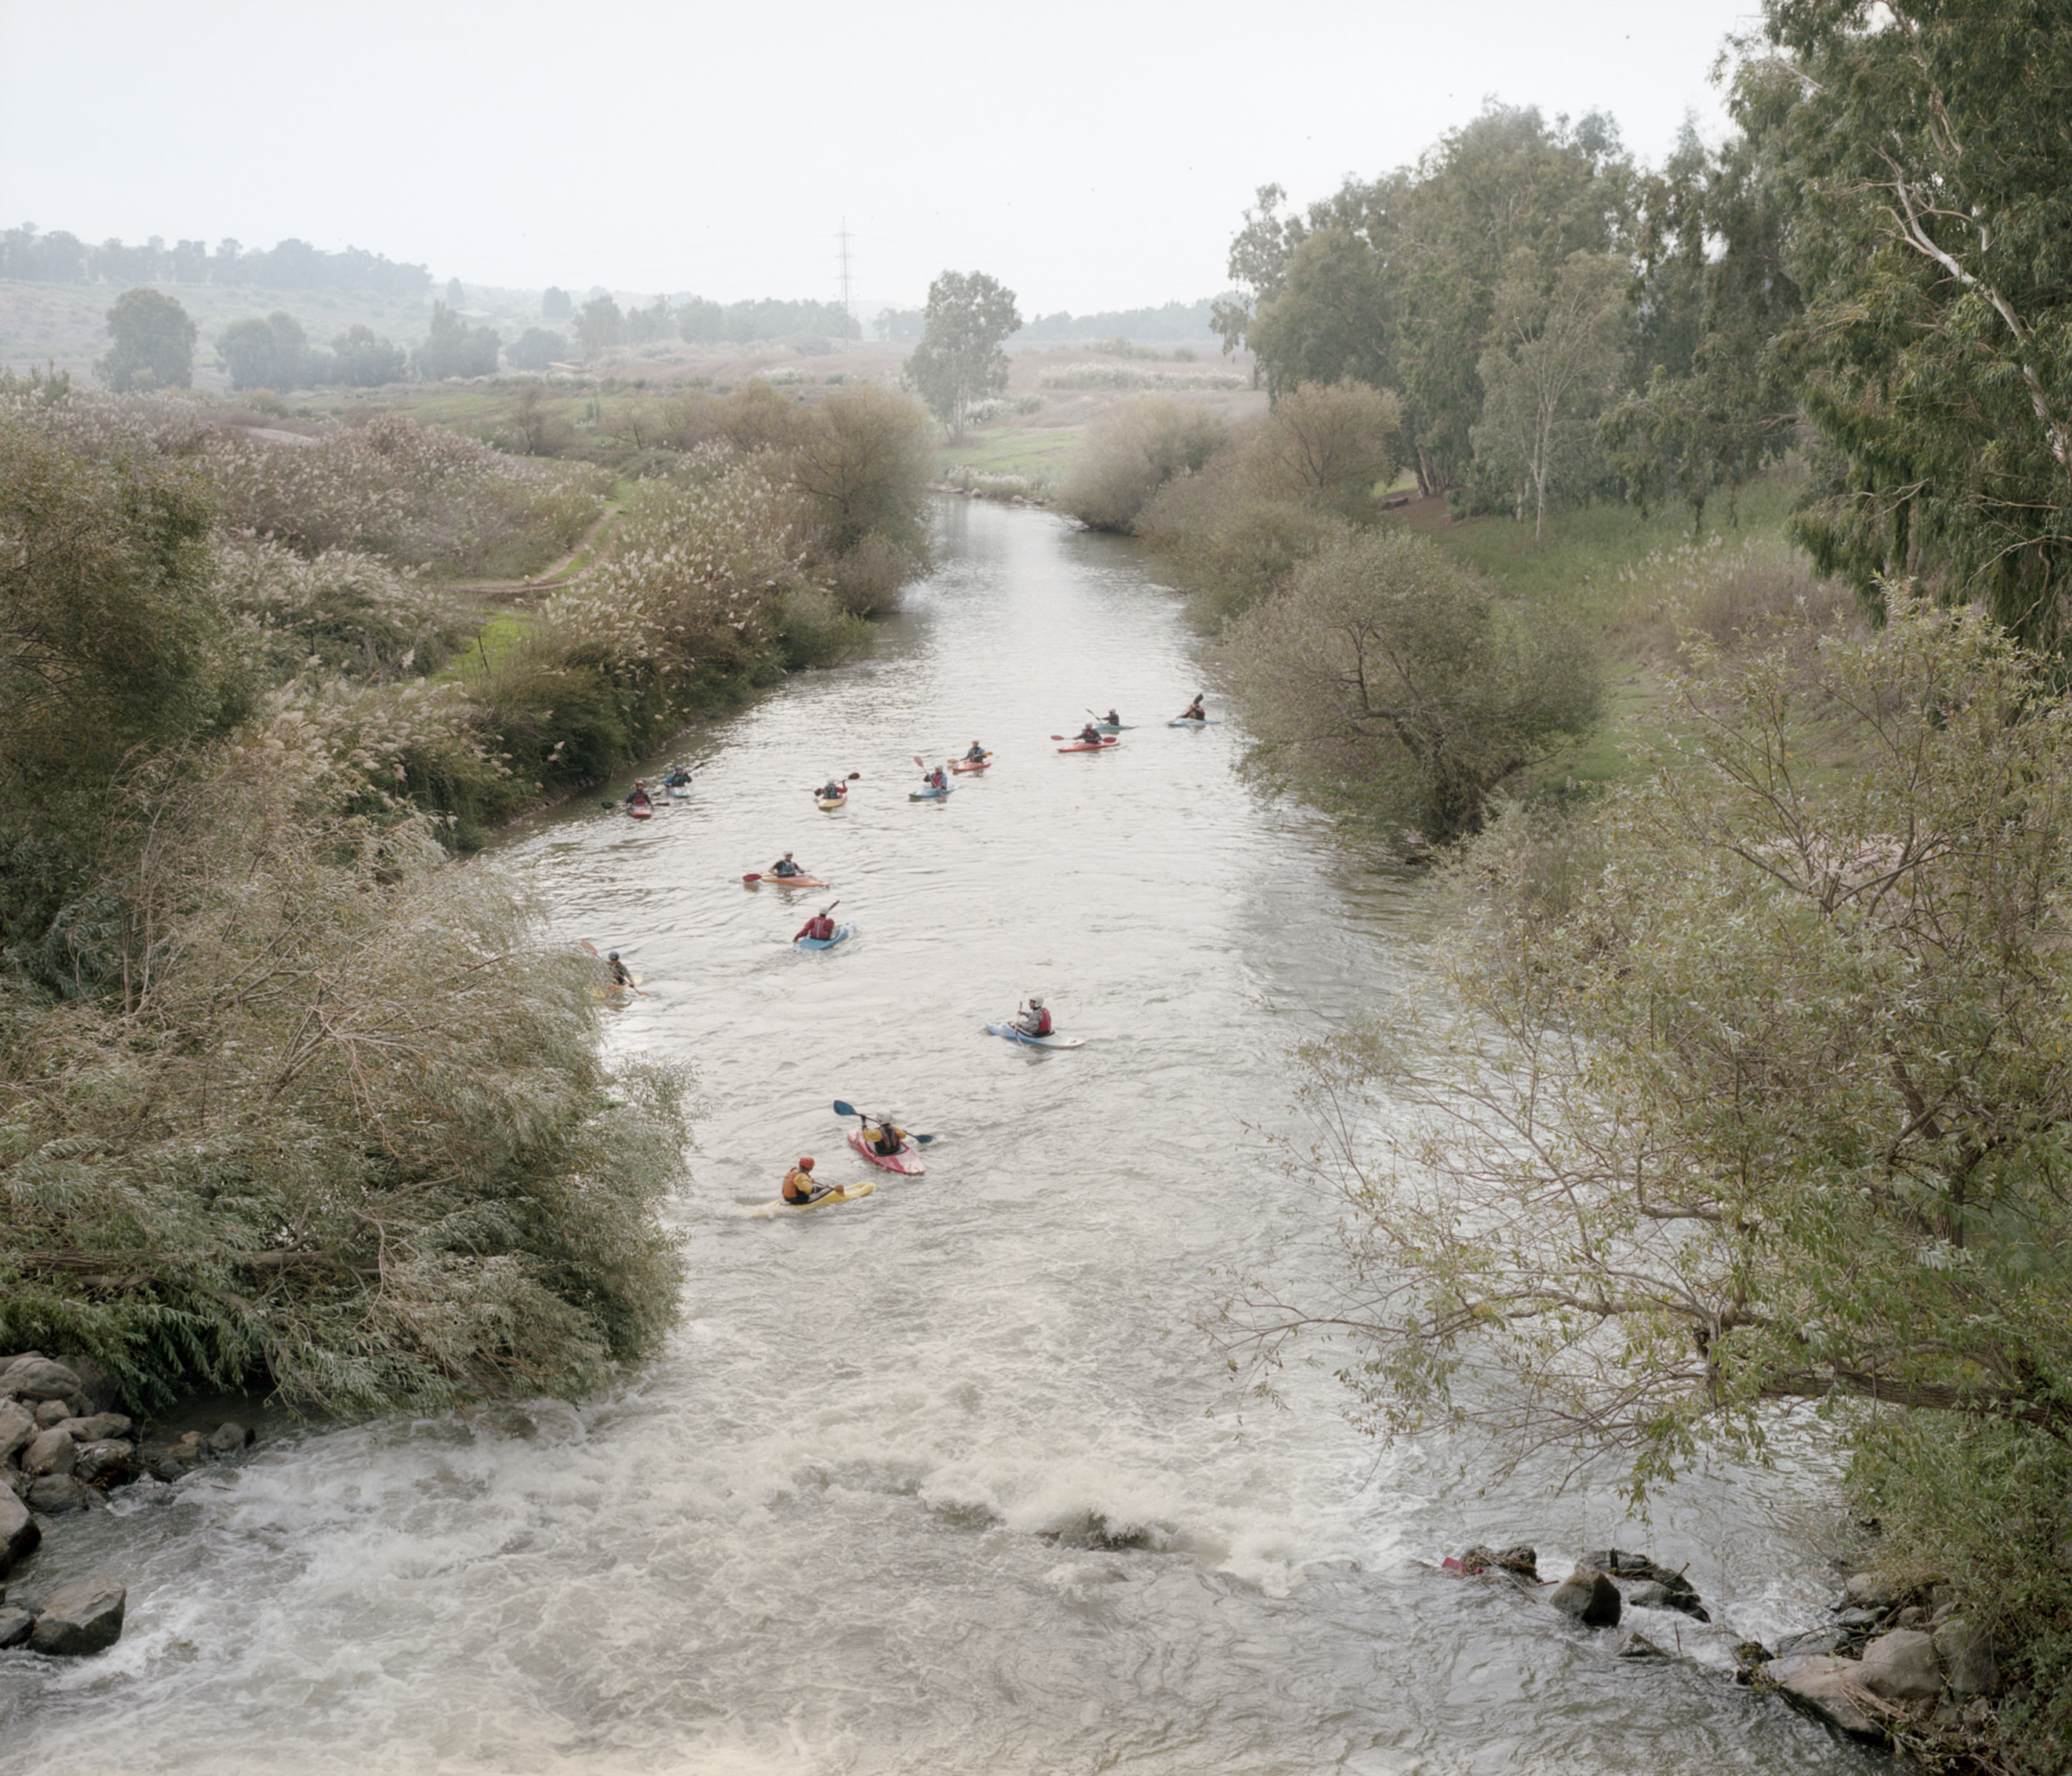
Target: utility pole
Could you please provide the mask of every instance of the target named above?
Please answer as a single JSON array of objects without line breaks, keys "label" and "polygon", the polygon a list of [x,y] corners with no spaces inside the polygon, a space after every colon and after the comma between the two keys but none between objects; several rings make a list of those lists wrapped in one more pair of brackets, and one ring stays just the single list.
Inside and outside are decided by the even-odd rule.
[{"label": "utility pole", "polygon": [[851,269],[850,238],[845,216],[841,220],[839,235],[839,250],[841,272],[841,304],[847,327],[851,330],[851,335],[845,335],[845,344],[849,336],[861,336],[853,310]]}]

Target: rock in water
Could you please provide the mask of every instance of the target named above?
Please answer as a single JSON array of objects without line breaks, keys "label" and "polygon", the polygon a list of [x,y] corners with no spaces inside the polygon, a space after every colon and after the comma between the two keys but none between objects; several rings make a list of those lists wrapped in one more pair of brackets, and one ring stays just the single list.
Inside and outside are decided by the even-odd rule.
[{"label": "rock in water", "polygon": [[25,1504],[10,1490],[0,1490],[0,1578],[4,1578],[18,1562],[33,1552],[40,1543],[41,1531]]},{"label": "rock in water", "polygon": [[1861,1693],[1855,1681],[1858,1663],[1825,1655],[1813,1654],[1777,1659],[1763,1667],[1764,1675],[1781,1690],[1844,1733],[1863,1737],[1877,1737],[1878,1730],[1856,1699]]},{"label": "rock in water", "polygon": [[11,1399],[0,1399],[0,1465],[11,1462],[19,1450],[26,1447],[38,1433],[33,1414]]},{"label": "rock in water", "polygon": [[1941,1694],[1943,1682],[1930,1635],[1916,1630],[1896,1630],[1868,1642],[1860,1660],[1856,1678],[1869,1692],[1891,1702],[1911,1702],[1934,1700]]},{"label": "rock in water", "polygon": [[257,1440],[254,1433],[236,1421],[224,1421],[218,1425],[205,1439],[206,1447],[214,1453],[228,1454],[248,1446]]},{"label": "rock in water", "polygon": [[1946,1667],[1950,1690],[1958,1696],[1991,1696],[2000,1688],[2000,1675],[1991,1637],[1961,1619],[1947,1622],[1932,1635],[1934,1650]]},{"label": "rock in water", "polygon": [[77,1445],[68,1433],[55,1427],[39,1433],[24,1450],[21,1464],[24,1471],[32,1476],[70,1474],[76,1462]]},{"label": "rock in water", "polygon": [[31,1613],[19,1609],[0,1608],[0,1650],[20,1645],[30,1637],[35,1618]]},{"label": "rock in water", "polygon": [[138,1470],[138,1457],[133,1445],[116,1438],[86,1442],[79,1445],[74,1473],[83,1482],[120,1484],[134,1478]]},{"label": "rock in water", "polygon": [[1555,1608],[1571,1616],[1585,1626],[1595,1627],[1616,1626],[1621,1618],[1622,1605],[1619,1591],[1609,1577],[1594,1567],[1579,1564],[1568,1578],[1557,1586],[1549,1600]]},{"label": "rock in water", "polygon": [[18,1359],[0,1377],[0,1391],[20,1400],[38,1403],[68,1399],[81,1393],[81,1377],[68,1366],[33,1355]]},{"label": "rock in water", "polygon": [[79,1656],[97,1652],[115,1643],[121,1633],[126,1603],[125,1588],[105,1577],[64,1585],[52,1595],[38,1616],[29,1641],[32,1651],[56,1656]]},{"label": "rock in water", "polygon": [[27,1497],[27,1503],[33,1510],[50,1516],[86,1508],[89,1500],[89,1489],[72,1474],[48,1474],[31,1482]]}]

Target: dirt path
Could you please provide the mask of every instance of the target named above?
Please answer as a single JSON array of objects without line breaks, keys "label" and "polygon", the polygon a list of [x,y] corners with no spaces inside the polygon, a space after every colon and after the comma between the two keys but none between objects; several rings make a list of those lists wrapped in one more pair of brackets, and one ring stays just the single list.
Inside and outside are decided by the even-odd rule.
[{"label": "dirt path", "polygon": [[488,602],[512,602],[534,594],[563,589],[588,569],[576,565],[601,546],[606,532],[618,517],[621,507],[615,502],[609,504],[567,553],[539,575],[523,579],[453,582],[446,590]]}]

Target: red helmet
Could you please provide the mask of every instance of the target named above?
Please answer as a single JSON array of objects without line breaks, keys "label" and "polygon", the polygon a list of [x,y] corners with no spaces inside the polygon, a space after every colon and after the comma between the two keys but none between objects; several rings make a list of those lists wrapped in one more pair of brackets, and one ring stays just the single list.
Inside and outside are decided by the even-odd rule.
[{"label": "red helmet", "polygon": [[810,1156],[800,1157],[797,1162],[797,1169],[810,1172],[814,1167],[816,1161]]}]

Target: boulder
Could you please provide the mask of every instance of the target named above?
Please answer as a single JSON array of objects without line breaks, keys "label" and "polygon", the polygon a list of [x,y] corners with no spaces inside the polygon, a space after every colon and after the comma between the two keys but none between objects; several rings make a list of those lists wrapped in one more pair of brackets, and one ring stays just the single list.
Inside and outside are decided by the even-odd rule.
[{"label": "boulder", "polygon": [[1942,1677],[1930,1635],[1916,1630],[1903,1629],[1893,1630],[1870,1642],[1864,1650],[1856,1675],[1864,1688],[1885,1700],[1899,1704],[1936,1700],[1942,1692]]},{"label": "boulder", "polygon": [[41,1530],[23,1502],[10,1490],[0,1492],[0,1578],[4,1578],[14,1565],[34,1551],[41,1540]]},{"label": "boulder", "polygon": [[72,1416],[69,1404],[65,1400],[52,1400],[39,1404],[34,1409],[35,1421],[39,1429],[51,1429]]},{"label": "boulder", "polygon": [[18,1359],[0,1378],[0,1391],[20,1400],[38,1403],[64,1400],[81,1392],[81,1377],[68,1366],[34,1355]]},{"label": "boulder", "polygon": [[1856,1607],[1881,1610],[1889,1607],[1897,1600],[1897,1593],[1887,1581],[1872,1572],[1864,1572],[1852,1575],[1846,1582],[1844,1592],[1848,1604]]},{"label": "boulder", "polygon": [[31,1482],[26,1502],[33,1511],[51,1515],[86,1508],[90,1496],[89,1489],[72,1474],[47,1474]]},{"label": "boulder", "polygon": [[1855,1680],[1858,1663],[1819,1653],[1776,1659],[1763,1667],[1763,1675],[1779,1690],[1844,1733],[1865,1737],[1878,1737],[1878,1730],[1861,1704],[1862,1691]]},{"label": "boulder", "polygon": [[75,1355],[64,1358],[64,1362],[79,1377],[79,1392],[85,1401],[85,1410],[80,1416],[111,1413],[118,1399],[118,1390],[112,1377],[102,1366],[89,1357]]},{"label": "boulder", "polygon": [[228,1454],[249,1446],[256,1441],[256,1433],[236,1421],[224,1421],[218,1425],[206,1438],[206,1447],[216,1454]]},{"label": "boulder", "polygon": [[109,1579],[98,1578],[65,1585],[52,1594],[36,1618],[30,1642],[31,1651],[56,1656],[79,1656],[97,1652],[115,1643],[121,1633],[126,1603],[125,1588]]},{"label": "boulder", "polygon": [[1679,1589],[1661,1582],[1652,1582],[1638,1586],[1627,1596],[1626,1601],[1637,1607],[1675,1610],[1703,1622],[1710,1623],[1709,1614],[1699,1601],[1696,1592],[1687,1588]]},{"label": "boulder", "polygon": [[35,1437],[38,1429],[32,1413],[10,1398],[0,1398],[0,1463],[10,1462]]},{"label": "boulder", "polygon": [[14,1608],[0,1608],[0,1649],[6,1649],[19,1645],[28,1638],[35,1622],[35,1617],[29,1611]]},{"label": "boulder", "polygon": [[1593,1567],[1578,1564],[1569,1577],[1557,1586],[1549,1600],[1554,1607],[1588,1626],[1611,1626],[1618,1624],[1622,1603],[1617,1587],[1605,1573]]},{"label": "boulder", "polygon": [[78,1446],[65,1431],[55,1427],[40,1432],[29,1444],[23,1454],[21,1465],[24,1471],[33,1477],[69,1474],[75,1466]]},{"label": "boulder", "polygon": [[1458,1558],[1462,1570],[1470,1574],[1479,1574],[1492,1569],[1507,1572],[1537,1582],[1536,1549],[1527,1544],[1517,1544],[1498,1550],[1478,1544],[1464,1552]]},{"label": "boulder", "polygon": [[105,1439],[79,1445],[74,1474],[88,1484],[121,1484],[135,1477],[138,1466],[137,1453],[133,1444],[117,1439]]},{"label": "boulder", "polygon": [[1959,1697],[1990,1696],[2000,1688],[2000,1675],[1991,1635],[1962,1620],[1951,1620],[1941,1626],[1932,1636],[1934,1649],[1946,1669],[1949,1689]]},{"label": "boulder", "polygon": [[135,1441],[133,1421],[126,1416],[113,1412],[102,1412],[82,1418],[66,1420],[62,1426],[78,1441],[83,1443],[120,1438],[132,1441]]},{"label": "boulder", "polygon": [[1844,1636],[1837,1629],[1828,1628],[1803,1632],[1783,1637],[1778,1644],[1775,1657],[1783,1659],[1817,1654],[1832,1654],[1839,1647]]}]

